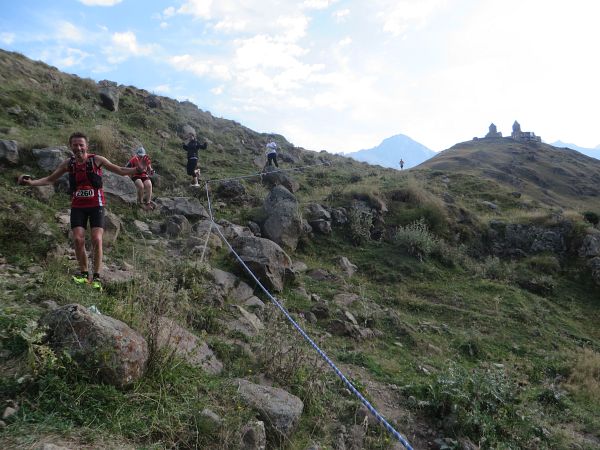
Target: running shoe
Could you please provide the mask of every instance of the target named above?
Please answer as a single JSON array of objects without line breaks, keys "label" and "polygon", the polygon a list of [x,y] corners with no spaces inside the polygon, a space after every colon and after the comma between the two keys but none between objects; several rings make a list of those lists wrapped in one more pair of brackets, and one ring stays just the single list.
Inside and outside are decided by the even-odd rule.
[{"label": "running shoe", "polygon": [[86,273],[80,272],[72,276],[72,279],[74,283],[79,284],[87,284],[89,280],[88,279],[88,274]]},{"label": "running shoe", "polygon": [[95,276],[92,281],[91,283],[91,287],[101,292],[103,291],[103,289],[100,278],[97,276]]}]

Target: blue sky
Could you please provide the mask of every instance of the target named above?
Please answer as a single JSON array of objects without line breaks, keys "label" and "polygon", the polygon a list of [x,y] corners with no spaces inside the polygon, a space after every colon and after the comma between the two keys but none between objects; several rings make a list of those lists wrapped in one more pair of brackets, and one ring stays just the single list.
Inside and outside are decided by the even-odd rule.
[{"label": "blue sky", "polygon": [[98,80],[107,79],[174,98],[191,101],[216,116],[233,119],[257,131],[281,133],[294,144],[313,150],[350,151],[373,147],[386,137],[402,133],[437,151],[486,133],[491,121],[507,136],[515,119],[521,123],[523,131],[533,131],[547,142],[560,140],[591,148],[600,144],[598,118],[600,60],[598,56],[600,3],[595,0],[351,0],[166,0],[35,0],[5,1],[0,6],[0,47],[46,62],[66,72]]}]

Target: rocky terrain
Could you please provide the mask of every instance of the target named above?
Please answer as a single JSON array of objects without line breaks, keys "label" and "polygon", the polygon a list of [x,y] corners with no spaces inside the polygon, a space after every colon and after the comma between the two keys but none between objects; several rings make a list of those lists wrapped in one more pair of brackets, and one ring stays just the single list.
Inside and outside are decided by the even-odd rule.
[{"label": "rocky terrain", "polygon": [[[377,421],[283,315],[274,298],[391,424],[417,449],[542,448],[591,449],[600,447],[600,304],[600,207],[594,182],[600,175],[598,163],[584,156],[540,144],[518,144],[506,139],[458,144],[417,168],[401,172],[295,147],[279,135],[259,134],[235,122],[218,118],[192,105],[112,82],[82,79],[12,53],[0,52],[0,448],[123,448],[366,449],[403,448]],[[70,240],[67,180],[45,187],[30,188],[16,185],[17,174],[47,175],[70,154],[64,142],[75,129],[89,133],[92,150],[123,166],[140,143],[153,159],[156,210],[146,212],[136,206],[134,185],[127,177],[105,175],[108,202],[103,292],[70,281],[76,264]],[[189,187],[181,139],[192,132],[209,143],[199,160],[206,188]],[[263,170],[265,144],[273,138],[281,148],[281,171]],[[257,278],[248,274],[232,249]]]}]

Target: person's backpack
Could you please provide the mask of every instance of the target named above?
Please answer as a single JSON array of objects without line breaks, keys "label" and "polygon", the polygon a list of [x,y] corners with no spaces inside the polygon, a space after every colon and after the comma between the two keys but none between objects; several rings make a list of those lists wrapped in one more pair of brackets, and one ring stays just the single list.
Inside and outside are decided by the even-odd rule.
[{"label": "person's backpack", "polygon": [[[86,173],[88,180],[93,188],[98,189],[102,188],[103,185],[101,176],[97,174],[94,170],[95,165],[94,156],[88,156],[86,163]],[[74,156],[71,156],[69,163],[69,191],[71,194],[75,192],[77,188],[76,183],[75,168],[76,162]]]}]

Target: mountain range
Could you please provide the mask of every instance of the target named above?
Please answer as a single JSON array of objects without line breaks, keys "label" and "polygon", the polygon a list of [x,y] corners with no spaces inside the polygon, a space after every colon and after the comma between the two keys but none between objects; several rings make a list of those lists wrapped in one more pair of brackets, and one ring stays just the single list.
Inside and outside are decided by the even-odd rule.
[{"label": "mountain range", "polygon": [[391,168],[399,168],[399,162],[401,158],[404,162],[404,168],[411,168],[433,157],[436,153],[425,146],[402,134],[400,134],[384,139],[378,146],[368,149],[363,149],[346,155],[356,160]]},{"label": "mountain range", "polygon": [[563,142],[559,140],[549,144],[555,147],[562,148],[567,148],[575,150],[583,154],[593,158],[600,159],[600,144],[594,148],[586,148],[578,146],[574,144]]}]

